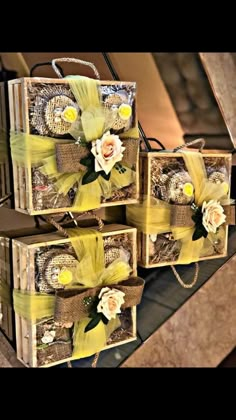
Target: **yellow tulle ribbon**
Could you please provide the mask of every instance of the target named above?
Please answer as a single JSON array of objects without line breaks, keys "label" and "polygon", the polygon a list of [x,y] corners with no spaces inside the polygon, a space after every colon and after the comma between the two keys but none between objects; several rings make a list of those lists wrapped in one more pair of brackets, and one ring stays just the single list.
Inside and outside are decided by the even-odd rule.
[{"label": "yellow tulle ribbon", "polygon": [[[208,234],[207,238],[202,237],[194,242],[192,239],[195,227],[179,227],[171,226],[170,221],[171,209],[171,205],[161,200],[156,199],[153,197],[149,197],[141,204],[128,205],[126,211],[128,224],[136,226],[139,231],[145,234],[161,234],[171,231],[175,240],[181,240],[181,249],[179,257],[175,263],[182,264],[187,264],[198,261],[201,256],[205,256],[209,251],[210,245],[220,237],[225,236],[225,227],[221,226],[218,233],[214,234]],[[230,201],[225,193],[225,186],[221,184],[215,184],[208,181],[203,158],[201,154],[196,152],[182,152],[182,154],[186,167],[194,185],[195,191],[195,203],[199,208],[204,201],[217,200],[222,204],[229,204]]]},{"label": "yellow tulle ribbon", "polygon": [[[75,228],[67,230],[73,247],[78,259],[78,263],[73,273],[73,277],[72,284],[67,285],[68,288],[81,285],[81,288],[91,288],[97,286],[114,284],[128,278],[131,271],[129,264],[118,259],[105,268],[104,249],[102,234],[92,229]],[[81,358],[90,356],[105,347],[107,340],[113,331],[120,326],[119,318],[112,320],[106,325],[101,322],[93,329],[85,333],[84,330],[91,318],[87,317],[79,321],[74,323],[73,340],[73,350],[72,359]],[[46,317],[53,317],[55,304],[55,296],[34,292],[14,290],[13,296],[14,300],[14,306],[16,313],[25,318],[33,321]]]},{"label": "yellow tulle ribbon", "polygon": [[44,136],[33,135],[24,133],[11,133],[11,151],[13,160],[20,166],[28,166],[26,167],[38,166],[42,173],[49,176],[51,178],[55,179],[55,186],[60,194],[66,195],[73,186],[77,182],[79,186],[72,206],[74,212],[80,212],[100,207],[101,199],[102,194],[108,200],[114,191],[120,188],[126,187],[135,181],[135,171],[125,166],[126,171],[121,174],[114,168],[111,171],[111,176],[109,181],[104,180],[100,175],[95,181],[88,184],[82,185],[82,179],[84,172],[66,174],[57,173],[55,145],[61,141]]},{"label": "yellow tulle ribbon", "polygon": [[54,312],[55,300],[55,296],[31,291],[26,291],[14,289],[13,293],[14,309],[17,314],[26,319],[34,321],[44,318],[48,318],[53,317]]}]

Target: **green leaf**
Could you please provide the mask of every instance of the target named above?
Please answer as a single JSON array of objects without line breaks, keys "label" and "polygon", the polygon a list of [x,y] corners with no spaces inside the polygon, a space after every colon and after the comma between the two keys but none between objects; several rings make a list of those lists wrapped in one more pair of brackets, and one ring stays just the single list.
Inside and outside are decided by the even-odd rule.
[{"label": "green leaf", "polygon": [[107,174],[103,171],[100,171],[99,173],[104,179],[108,181],[110,178],[111,173]]},{"label": "green leaf", "polygon": [[201,226],[197,226],[195,230],[193,235],[192,240],[195,241],[201,238],[201,237],[205,237],[206,238],[208,234],[208,233],[204,227],[203,225],[199,225]]},{"label": "green leaf", "polygon": [[85,328],[84,332],[86,333],[87,332],[91,330],[96,327],[101,320],[102,316],[101,316],[102,314],[101,313],[97,313],[95,317],[91,319],[91,320],[87,325]]},{"label": "green leaf", "polygon": [[44,349],[48,347],[49,347],[49,345],[45,343],[46,344],[41,344],[37,346],[38,351],[39,350]]},{"label": "green leaf", "polygon": [[194,214],[192,217],[192,219],[196,224],[198,220],[198,219],[197,215]]},{"label": "green leaf", "polygon": [[203,226],[204,232],[203,233],[203,237],[206,238],[208,234],[208,233],[204,227]]},{"label": "green leaf", "polygon": [[93,155],[90,155],[86,157],[81,159],[80,162],[83,165],[89,168],[93,168],[94,166],[94,159]]},{"label": "green leaf", "polygon": [[194,231],[193,237],[192,235],[192,240],[195,241],[199,239],[203,236],[201,230],[197,229]]},{"label": "green leaf", "polygon": [[99,174],[99,173],[89,169],[85,174],[83,177],[82,181],[82,185],[88,184],[94,181],[98,178]]},{"label": "green leaf", "polygon": [[101,316],[102,322],[106,325],[107,325],[109,321],[110,320],[106,318],[104,314],[102,314],[102,318]]}]

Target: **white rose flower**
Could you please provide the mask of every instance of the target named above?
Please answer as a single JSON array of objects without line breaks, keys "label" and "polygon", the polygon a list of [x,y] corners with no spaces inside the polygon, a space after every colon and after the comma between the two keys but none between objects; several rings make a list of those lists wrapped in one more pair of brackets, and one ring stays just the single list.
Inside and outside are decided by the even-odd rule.
[{"label": "white rose flower", "polygon": [[101,139],[98,139],[92,142],[92,147],[91,151],[95,158],[95,172],[98,172],[102,170],[108,175],[115,164],[115,163],[121,161],[123,157],[123,152],[126,148],[121,145],[123,144],[118,135],[110,134],[110,130],[103,135]]},{"label": "white rose flower", "polygon": [[41,339],[41,341],[45,344],[47,344],[53,342],[53,341],[55,337],[56,332],[52,330],[50,331],[45,331],[44,335]]},{"label": "white rose flower", "polygon": [[124,299],[125,293],[122,292],[116,289],[111,289],[108,287],[104,287],[106,288],[102,288],[98,297],[101,299],[97,307],[97,312],[99,313],[103,313],[104,315],[108,320],[115,319],[116,315],[117,314],[121,312],[120,308],[123,303],[124,303]]},{"label": "white rose flower", "polygon": [[202,223],[207,232],[217,233],[216,232],[218,227],[222,225],[225,221],[226,219],[226,215],[224,214],[224,210],[223,208],[218,201],[214,200],[210,200],[209,202],[204,201],[202,207],[202,215],[203,213]]}]

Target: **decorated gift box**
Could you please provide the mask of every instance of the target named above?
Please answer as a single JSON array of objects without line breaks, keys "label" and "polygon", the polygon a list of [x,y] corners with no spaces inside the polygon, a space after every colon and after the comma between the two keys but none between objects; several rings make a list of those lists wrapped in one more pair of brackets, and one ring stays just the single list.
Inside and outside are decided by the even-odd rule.
[{"label": "decorated gift box", "polygon": [[227,255],[227,240],[228,224],[235,224],[235,206],[231,205],[230,194],[231,154],[214,154],[177,150],[174,152],[159,152],[141,153],[140,174],[142,181],[142,192],[143,200],[140,204],[127,206],[127,223],[138,228],[138,264],[145,267],[154,267],[177,264],[186,264],[207,259],[220,258]]},{"label": "decorated gift box", "polygon": [[36,367],[50,366],[67,361],[93,355],[105,349],[135,340],[136,336],[136,306],[141,298],[143,287],[143,280],[136,277],[136,229],[121,225],[105,225],[100,233],[97,228],[76,228],[64,230],[65,239],[59,232],[22,238],[13,241],[14,283],[14,305],[16,316],[17,357],[27,366]]},{"label": "decorated gift box", "polygon": [[[74,59],[64,59],[64,61],[73,61],[88,65],[94,70],[97,80],[79,76],[69,76],[65,78],[25,78],[9,81],[9,94],[11,129],[11,150],[13,162],[15,193],[15,206],[17,210],[33,215],[66,211],[80,212],[101,207],[138,202],[138,165],[139,139],[136,110],[136,82],[100,81],[98,72],[93,64]],[[62,77],[55,63],[61,59],[51,62],[59,77]]]}]

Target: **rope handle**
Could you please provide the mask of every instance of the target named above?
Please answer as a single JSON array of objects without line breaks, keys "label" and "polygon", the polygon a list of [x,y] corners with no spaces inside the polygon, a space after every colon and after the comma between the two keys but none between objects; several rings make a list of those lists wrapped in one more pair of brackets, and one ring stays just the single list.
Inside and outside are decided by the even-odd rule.
[{"label": "rope handle", "polygon": [[103,230],[104,224],[101,218],[92,210],[88,211],[84,211],[83,213],[79,214],[76,216],[73,215],[73,219],[72,220],[70,215],[70,219],[63,221],[63,225],[65,225],[72,222],[73,221],[77,222],[79,219],[85,215],[89,215],[91,216],[97,221],[98,225],[98,230],[101,231]]},{"label": "rope handle", "polygon": [[100,354],[100,352],[96,353],[92,362],[91,366],[92,368],[96,368],[97,366],[98,359]]},{"label": "rope handle", "polygon": [[[85,215],[91,215],[97,221],[98,225],[98,230],[101,232],[104,226],[104,224],[101,218],[98,216],[92,211],[86,211],[76,216],[74,219],[76,221],[80,218]],[[52,216],[47,216],[49,217],[45,217],[46,221],[54,226],[63,236],[67,238],[69,237],[67,232],[65,228],[58,223]],[[72,222],[71,218],[70,220],[63,222],[64,225]]]},{"label": "rope handle", "polygon": [[96,79],[100,79],[100,75],[96,67],[93,63],[89,62],[80,59],[65,57],[63,58],[61,58],[53,59],[51,63],[52,65],[52,67],[59,78],[63,78],[63,77],[60,71],[56,65],[56,63],[61,62],[71,62],[80,64],[88,66],[94,71]]},{"label": "rope handle", "polygon": [[194,145],[198,143],[200,143],[200,147],[198,147],[200,153],[202,151],[205,146],[205,140],[203,138],[199,138],[189,142],[177,147],[174,150],[173,148],[173,152],[177,152],[182,149],[186,147],[188,147]]},{"label": "rope handle", "polygon": [[177,271],[175,267],[172,265],[171,264],[171,268],[177,280],[182,287],[188,289],[192,288],[196,283],[198,279],[199,271],[199,264],[197,263],[195,263],[195,273],[192,282],[188,284],[184,283]]}]

